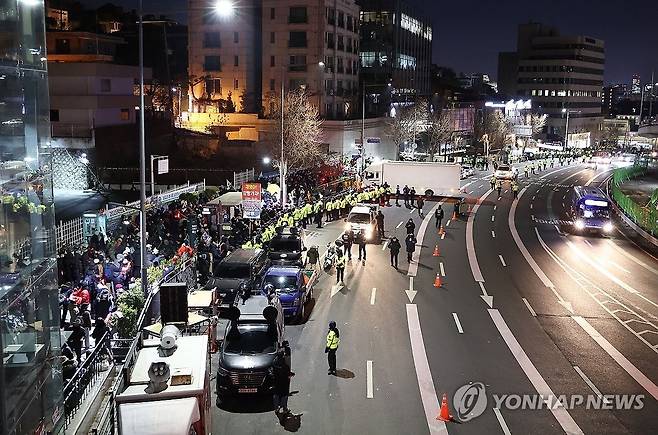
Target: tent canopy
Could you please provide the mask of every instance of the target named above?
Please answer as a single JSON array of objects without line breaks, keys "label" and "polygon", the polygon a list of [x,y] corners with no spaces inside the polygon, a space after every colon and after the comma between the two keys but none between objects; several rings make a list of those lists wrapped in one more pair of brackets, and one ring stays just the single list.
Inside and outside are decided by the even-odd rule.
[{"label": "tent canopy", "polygon": [[233,206],[237,206],[241,205],[242,201],[242,192],[227,192],[214,199],[207,204],[215,205],[220,204],[228,207]]},{"label": "tent canopy", "polygon": [[197,398],[193,397],[137,403],[123,403],[119,405],[120,423],[120,435],[189,435],[191,425],[199,421],[200,417]]}]

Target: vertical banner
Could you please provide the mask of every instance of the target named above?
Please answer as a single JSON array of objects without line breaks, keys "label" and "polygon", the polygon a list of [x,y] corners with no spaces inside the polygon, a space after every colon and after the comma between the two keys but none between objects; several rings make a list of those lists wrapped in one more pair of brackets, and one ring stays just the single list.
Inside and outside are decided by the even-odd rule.
[{"label": "vertical banner", "polygon": [[259,183],[242,183],[242,200],[243,218],[248,219],[260,219],[262,205],[261,184]]}]

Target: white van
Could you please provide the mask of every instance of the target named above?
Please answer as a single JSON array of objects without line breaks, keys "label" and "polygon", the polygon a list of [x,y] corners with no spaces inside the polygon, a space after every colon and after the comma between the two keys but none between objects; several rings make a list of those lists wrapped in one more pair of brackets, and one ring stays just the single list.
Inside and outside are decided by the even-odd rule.
[{"label": "white van", "polygon": [[372,206],[363,204],[357,204],[350,211],[346,220],[347,224],[345,229],[351,229],[355,235],[360,232],[364,233],[365,237],[368,242],[378,242],[378,233],[376,230],[377,225],[376,220],[376,206]]}]

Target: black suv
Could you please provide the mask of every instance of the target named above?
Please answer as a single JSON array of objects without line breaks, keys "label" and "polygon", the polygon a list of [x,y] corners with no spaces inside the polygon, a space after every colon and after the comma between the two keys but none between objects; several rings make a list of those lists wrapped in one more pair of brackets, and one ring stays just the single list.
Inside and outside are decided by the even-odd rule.
[{"label": "black suv", "polygon": [[274,387],[272,370],[277,357],[277,351],[282,348],[284,332],[284,319],[282,307],[276,295],[255,295],[245,300],[241,300],[227,310],[225,316],[229,321],[220,347],[216,382],[217,406],[222,406],[228,397],[252,397],[256,394],[270,394]]},{"label": "black suv", "polygon": [[273,264],[281,265],[300,266],[304,265],[306,257],[306,248],[303,242],[303,235],[298,228],[285,228],[279,230],[277,234],[271,239],[267,247],[268,257]]},{"label": "black suv", "polygon": [[264,274],[267,270],[269,263],[266,255],[264,251],[259,249],[236,249],[227,256],[218,266],[213,272],[214,277],[209,279],[205,286],[206,289],[214,289],[220,299],[220,310],[233,304],[239,291],[253,291],[257,289]]}]

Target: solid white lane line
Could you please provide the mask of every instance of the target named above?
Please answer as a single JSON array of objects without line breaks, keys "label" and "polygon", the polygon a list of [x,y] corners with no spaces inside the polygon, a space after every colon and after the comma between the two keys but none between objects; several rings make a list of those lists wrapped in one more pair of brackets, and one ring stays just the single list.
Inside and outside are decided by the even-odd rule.
[{"label": "solid white lane line", "polygon": [[401,225],[402,227],[403,222],[404,221],[400,221],[400,222],[396,227],[397,230]]},{"label": "solid white lane line", "polygon": [[629,274],[633,273],[629,270],[623,267],[617,263],[611,260],[607,260],[608,263],[614,266],[620,270],[628,274]]},{"label": "solid white lane line", "polygon": [[654,274],[658,275],[658,269],[656,269],[632,255],[612,241],[608,239],[608,243],[618,252],[627,258],[646,269]]},{"label": "solid white lane line", "polygon": [[407,319],[413,358],[419,389],[429,431],[431,435],[448,435],[447,427],[445,423],[435,418],[440,405],[437,396],[428,361],[418,315],[417,306],[414,304],[406,304]]},{"label": "solid white lane line", "polygon": [[503,257],[499,254],[498,256],[501,263],[503,267],[506,267],[507,266]]},{"label": "solid white lane line", "polygon": [[523,301],[526,306],[530,312],[533,317],[536,317],[537,315],[535,311],[527,300],[526,298],[522,298]]},{"label": "solid white lane line", "polygon": [[423,244],[424,237],[427,227],[435,212],[438,207],[444,202],[439,202],[430,209],[425,217],[421,223],[416,237],[418,242],[417,247],[412,256],[412,261],[408,269],[408,276],[416,276],[420,257]]},{"label": "solid white lane line", "polygon": [[613,169],[607,169],[595,175],[591,178],[585,183],[585,186],[588,186],[592,184],[596,178],[612,170]]},{"label": "solid white lane line", "polygon": [[385,251],[388,246],[388,245],[390,241],[391,240],[387,240],[382,247],[382,250]]},{"label": "solid white lane line", "polygon": [[494,413],[499,423],[504,434],[505,435],[511,435],[510,429],[503,418],[503,417],[499,409],[500,408],[493,408]]},{"label": "solid white lane line", "polygon": [[597,331],[595,330],[587,320],[580,316],[571,316],[581,327],[586,332],[607,352],[624,370],[640,384],[643,388],[657,400],[658,400],[658,387],[634,365]]},{"label": "solid white lane line", "polygon": [[496,236],[494,230],[491,230],[492,239],[493,238],[497,237]]},{"label": "solid white lane line", "polygon": [[373,364],[372,360],[367,360],[367,378],[366,397],[370,399],[374,398],[373,385]]},{"label": "solid white lane line", "polygon": [[574,369],[583,380],[592,390],[598,397],[603,399],[604,402],[607,402],[600,390],[599,390],[585,373],[577,366],[573,366]]},{"label": "solid white lane line", "polygon": [[440,268],[441,276],[445,277],[445,273],[444,266],[443,262],[440,262]]},{"label": "solid white lane line", "polygon": [[481,203],[493,190],[490,189],[481,196],[477,201],[468,217],[466,227],[466,242],[467,254],[472,273],[476,282],[483,282],[484,280],[477,260],[474,243],[473,229],[474,221],[476,213],[479,208]]},{"label": "solid white lane line", "polygon": [[461,335],[464,332],[462,326],[458,317],[457,313],[453,312],[452,315],[458,331]]},{"label": "solid white lane line", "polygon": [[[553,392],[520,345],[497,309],[488,309],[489,314],[512,354],[538,393],[546,397],[555,397]],[[583,432],[563,405],[558,404],[550,410],[564,431],[568,434],[583,434]]]},{"label": "solid white lane line", "polygon": [[377,289],[375,288],[373,288],[371,292],[370,303],[372,305],[374,305],[375,304],[376,292]]}]

